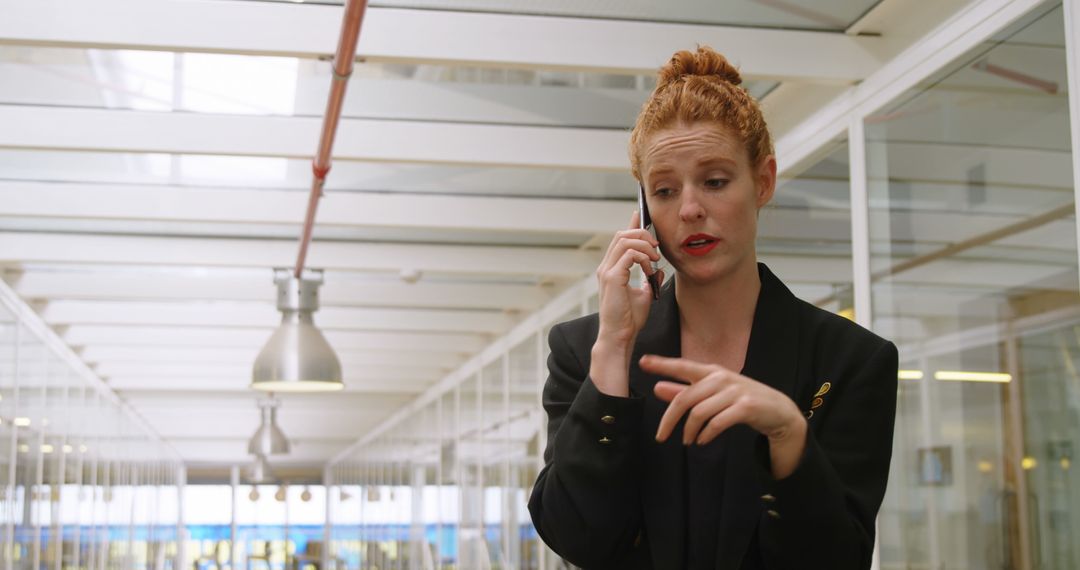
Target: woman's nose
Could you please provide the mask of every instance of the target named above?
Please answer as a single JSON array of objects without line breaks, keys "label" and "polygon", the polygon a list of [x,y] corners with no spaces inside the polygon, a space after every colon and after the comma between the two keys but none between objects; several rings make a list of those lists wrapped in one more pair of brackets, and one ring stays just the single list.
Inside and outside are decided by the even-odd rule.
[{"label": "woman's nose", "polygon": [[693,192],[684,192],[683,199],[679,211],[680,218],[684,221],[692,221],[704,218],[705,213],[704,209]]}]

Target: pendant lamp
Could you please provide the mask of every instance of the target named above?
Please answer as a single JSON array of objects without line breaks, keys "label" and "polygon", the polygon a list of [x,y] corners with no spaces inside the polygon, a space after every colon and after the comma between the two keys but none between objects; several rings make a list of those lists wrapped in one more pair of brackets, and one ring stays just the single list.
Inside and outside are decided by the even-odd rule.
[{"label": "pendant lamp", "polygon": [[270,467],[265,457],[261,455],[257,455],[253,464],[249,467],[247,475],[250,483],[255,484],[268,482],[273,479]]},{"label": "pendant lamp", "polygon": [[322,270],[306,270],[298,280],[289,269],[275,269],[275,281],[277,288],[277,308],[282,314],[282,321],[260,352],[254,364],[251,388],[264,391],[283,392],[319,392],[340,390],[344,388],[340,361],[322,334],[313,324],[313,314],[318,308],[318,289],[323,281]]},{"label": "pendant lamp", "polygon": [[272,397],[259,402],[261,421],[258,429],[249,441],[248,452],[253,455],[264,456],[286,454],[290,452],[290,442],[277,424],[276,417],[276,412],[280,402]]}]

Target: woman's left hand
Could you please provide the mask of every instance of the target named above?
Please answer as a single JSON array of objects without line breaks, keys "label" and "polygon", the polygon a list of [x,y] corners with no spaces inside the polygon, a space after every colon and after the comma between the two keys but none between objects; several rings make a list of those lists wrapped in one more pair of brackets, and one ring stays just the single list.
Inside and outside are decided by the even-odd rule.
[{"label": "woman's left hand", "polygon": [[666,441],[683,415],[688,415],[683,431],[683,443],[688,445],[695,441],[703,445],[715,439],[720,433],[737,424],[745,424],[768,437],[773,452],[783,451],[784,455],[793,454],[796,464],[805,446],[806,420],[795,404],[787,395],[767,385],[717,365],[698,362],[686,359],[646,355],[640,359],[640,367],[648,372],[686,381],[690,384],[665,381],[658,382],[654,389],[656,397],[671,403],[660,421],[656,437],[657,441]]}]

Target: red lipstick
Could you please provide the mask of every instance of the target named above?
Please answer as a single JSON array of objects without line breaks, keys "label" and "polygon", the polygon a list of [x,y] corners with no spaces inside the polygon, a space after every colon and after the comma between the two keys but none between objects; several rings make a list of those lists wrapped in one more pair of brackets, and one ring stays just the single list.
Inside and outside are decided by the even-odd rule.
[{"label": "red lipstick", "polygon": [[697,256],[701,256],[708,253],[717,246],[719,242],[719,238],[706,234],[695,234],[684,239],[680,246],[682,251],[690,255]]}]

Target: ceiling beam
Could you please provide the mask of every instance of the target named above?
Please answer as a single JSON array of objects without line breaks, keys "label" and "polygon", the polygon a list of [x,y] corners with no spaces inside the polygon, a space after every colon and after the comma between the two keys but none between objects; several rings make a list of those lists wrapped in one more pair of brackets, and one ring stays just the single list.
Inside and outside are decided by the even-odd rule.
[{"label": "ceiling beam", "polygon": [[[252,375],[252,366],[226,368],[213,367],[189,367],[182,369],[191,374],[163,376],[172,372],[161,368],[145,368],[117,367],[103,368],[102,376],[107,377],[110,388],[121,393],[128,390],[147,391],[175,391],[178,387],[197,392],[233,392],[248,390],[254,398],[262,394],[248,389]],[[348,394],[387,394],[391,395],[416,394],[427,388],[436,379],[446,374],[439,369],[425,368],[421,369],[381,368],[358,376],[345,369],[345,388],[342,392]]]},{"label": "ceiling beam", "polygon": [[[611,128],[629,128],[650,91],[629,87],[581,87],[577,85],[476,83],[407,80],[403,77],[384,78],[364,77],[362,64],[349,82],[348,97],[343,101],[342,116],[382,119]],[[135,89],[126,89],[117,82],[91,74],[69,73],[73,62],[84,61],[89,54],[77,51],[56,50],[55,58],[28,65],[15,61],[0,61],[0,84],[4,85],[4,104],[66,106],[98,106],[106,100],[109,107],[167,111],[175,108],[196,112],[279,114],[318,116],[324,112],[330,81],[307,81],[308,76],[326,73],[322,62],[299,62],[296,72],[302,79],[286,89],[294,95],[291,101],[278,99],[268,106],[262,92],[252,88],[243,93],[219,85],[183,82],[183,92],[199,92],[199,101],[174,105],[172,100],[157,98]],[[100,65],[116,70],[121,77],[127,72],[151,74],[153,70],[126,68],[123,54],[97,52],[93,60],[109,62]],[[179,54],[175,61],[168,57],[158,59],[166,74],[175,64],[188,69],[206,62],[206,57],[190,54]],[[281,78],[287,84],[295,79],[286,70]],[[27,52],[41,48],[20,48]]]},{"label": "ceiling beam", "polygon": [[[269,271],[262,275],[212,275],[168,275],[150,271],[136,272],[120,267],[104,267],[91,271],[38,270],[8,271],[2,277],[24,299],[60,299],[146,301],[252,301],[275,302],[276,292]],[[327,271],[319,293],[321,307],[342,306],[495,309],[535,310],[553,295],[553,288],[529,284],[447,283],[424,280],[409,285],[397,279],[372,280],[357,279],[348,273]]]},{"label": "ceiling beam", "polygon": [[[118,364],[131,365],[136,363],[179,364],[194,362],[205,364],[217,364],[250,366],[255,359],[261,347],[247,348],[195,348],[191,347],[169,348],[165,347],[157,348],[90,345],[79,352],[80,357],[89,364]],[[464,361],[463,356],[444,352],[429,352],[416,349],[395,351],[377,350],[339,350],[335,351],[344,367],[391,366],[407,362],[411,365],[437,368],[456,367]]]},{"label": "ceiling beam", "polygon": [[[264,156],[310,159],[321,128],[321,119],[313,117],[253,116],[25,106],[0,106],[0,147],[57,150]],[[629,162],[625,151],[629,133],[624,129],[594,129],[563,127],[542,127],[341,118],[333,153],[336,161],[350,160],[555,168],[585,168],[625,172]]]},{"label": "ceiling beam", "polygon": [[[156,266],[209,266],[270,268],[291,266],[295,260],[297,245],[295,240],[261,240],[194,238],[172,238],[36,233],[0,232],[0,263],[95,263]],[[357,243],[316,241],[312,243],[307,266],[329,270],[361,270],[398,272],[404,269],[415,269],[426,272],[497,275],[542,275],[580,277],[593,272],[600,259],[600,253],[580,250],[530,247],[454,246],[425,244]]]},{"label": "ceiling beam", "polygon": [[[0,180],[0,216],[26,216],[80,219],[139,220],[233,223],[238,224],[294,224],[299,228],[308,198],[307,190],[229,189],[143,185],[91,184]],[[633,201],[620,201],[491,197],[454,195],[352,192],[327,192],[321,203],[318,226],[369,227],[584,234],[609,232],[626,224]]]},{"label": "ceiling beam", "polygon": [[[94,346],[195,347],[215,348],[220,347],[243,347],[257,349],[263,346],[274,330],[274,326],[255,328],[190,327],[111,325],[76,325],[58,327],[58,334],[68,345],[76,347]],[[478,351],[490,343],[490,335],[477,333],[434,333],[381,331],[373,332],[334,330],[324,330],[324,334],[335,350],[410,350],[422,345],[426,351],[458,353],[470,353]]]},{"label": "ceiling beam", "polygon": [[[366,13],[356,55],[371,62],[458,64],[532,69],[543,68],[573,71],[652,74],[676,49],[692,49],[695,44],[709,44],[739,64],[747,76],[762,78],[792,77],[811,80],[850,82],[864,78],[880,64],[881,39],[834,33],[560,17],[544,17],[472,12],[371,7]],[[0,38],[9,43],[79,47],[211,52],[319,58],[333,54],[343,7],[285,3],[213,2],[102,0],[91,5],[52,0],[21,1],[0,0]],[[761,48],[782,45],[784,50]]]},{"label": "ceiling beam", "polygon": [[[59,300],[49,302],[38,312],[49,325],[94,324],[112,324],[223,327],[274,327],[280,320],[280,314],[272,304],[252,302],[230,302],[208,303],[186,302],[143,302]],[[496,333],[510,328],[516,321],[513,316],[497,311],[328,307],[316,311],[315,322],[320,329],[329,330],[468,332]]]}]

